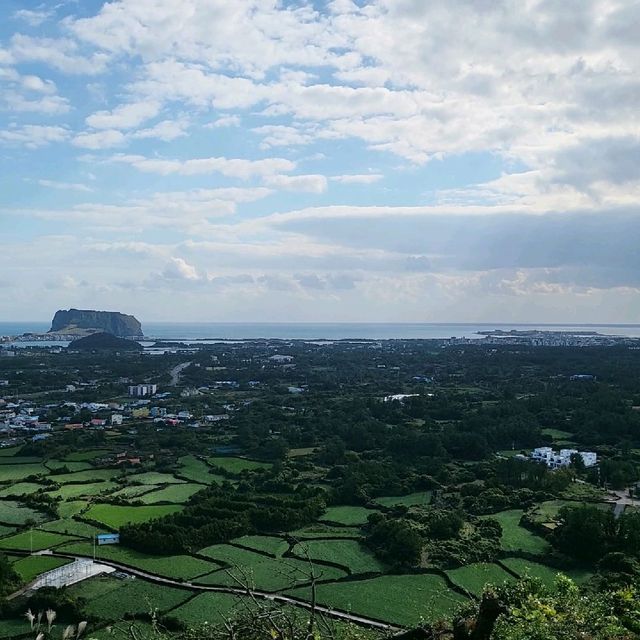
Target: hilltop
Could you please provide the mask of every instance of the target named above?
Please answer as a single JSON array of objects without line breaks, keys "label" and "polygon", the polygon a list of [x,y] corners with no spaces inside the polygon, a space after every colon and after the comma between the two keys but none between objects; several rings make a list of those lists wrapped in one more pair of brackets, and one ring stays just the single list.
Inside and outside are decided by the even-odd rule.
[{"label": "hilltop", "polygon": [[95,332],[105,332],[121,338],[142,337],[143,334],[141,324],[134,316],[123,314],[119,312],[72,309],[66,310],[59,310],[55,313],[49,333],[59,333],[83,335]]}]

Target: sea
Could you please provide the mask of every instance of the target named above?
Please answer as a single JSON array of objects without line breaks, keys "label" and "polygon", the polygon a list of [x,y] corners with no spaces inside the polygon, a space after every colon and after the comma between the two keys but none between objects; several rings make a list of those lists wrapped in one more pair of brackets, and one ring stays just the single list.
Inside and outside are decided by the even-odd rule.
[{"label": "sea", "polygon": [[[581,332],[596,332],[601,334],[631,337],[640,337],[640,324],[525,324],[503,323],[203,323],[142,322],[146,340],[214,341],[230,341],[266,338],[289,340],[355,340],[414,339],[481,338],[480,332],[495,330],[527,330],[536,329],[548,331]],[[49,329],[51,323],[39,322],[0,322],[0,336],[16,336],[27,332],[44,333]],[[33,344],[40,346],[64,346],[63,342],[47,343],[22,343],[21,347]]]}]

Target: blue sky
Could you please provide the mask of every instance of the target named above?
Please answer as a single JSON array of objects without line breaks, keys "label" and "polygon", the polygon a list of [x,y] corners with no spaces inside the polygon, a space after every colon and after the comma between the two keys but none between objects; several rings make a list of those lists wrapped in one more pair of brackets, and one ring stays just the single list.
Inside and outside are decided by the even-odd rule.
[{"label": "blue sky", "polygon": [[439,0],[351,0],[279,2],[274,0],[197,0],[29,1],[5,0],[0,7],[0,282],[0,320],[48,319],[57,307],[117,308],[147,320],[222,321],[383,321],[640,322],[640,233],[639,44],[640,3],[623,0]]}]

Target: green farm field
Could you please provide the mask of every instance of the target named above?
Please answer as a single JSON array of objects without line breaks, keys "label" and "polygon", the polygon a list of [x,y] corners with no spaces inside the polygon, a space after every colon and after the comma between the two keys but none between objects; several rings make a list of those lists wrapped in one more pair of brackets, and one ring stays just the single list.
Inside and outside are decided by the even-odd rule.
[{"label": "green farm field", "polygon": [[[145,571],[163,576],[180,580],[187,580],[213,571],[219,568],[217,564],[187,555],[165,556],[153,556],[145,554],[117,545],[96,546],[96,557],[130,566]],[[92,542],[75,542],[64,545],[59,552],[91,557],[94,551]]]},{"label": "green farm field", "polygon": [[403,496],[399,496],[381,497],[376,499],[375,502],[386,507],[405,506],[428,505],[431,499],[431,491],[422,491]]},{"label": "green farm field", "polygon": [[304,559],[308,557],[313,561],[322,561],[336,563],[347,568],[350,574],[373,573],[381,573],[385,571],[385,567],[374,555],[355,540],[314,540],[296,544],[292,552],[298,557]]},{"label": "green farm field", "polygon": [[[196,581],[205,584],[235,586],[249,582],[250,586],[268,591],[276,591],[292,587],[297,583],[310,582],[310,567],[308,562],[292,558],[285,558],[275,559],[250,551],[224,544],[220,544],[205,548],[198,553],[228,566],[228,571],[219,571],[209,576],[205,576]],[[346,572],[330,567],[316,567],[316,574],[322,574],[320,580],[336,580],[346,576]]]},{"label": "green farm field", "polygon": [[0,503],[0,523],[8,525],[23,525],[30,520],[37,522],[41,522],[46,520],[46,516],[40,512],[22,505],[15,501],[3,500]]},{"label": "green farm field", "polygon": [[194,494],[203,489],[202,485],[196,484],[180,484],[178,485],[172,485],[140,496],[136,499],[146,504],[152,504],[168,502],[181,504],[187,502]]},{"label": "green farm field", "polygon": [[501,524],[502,530],[501,546],[506,552],[522,551],[540,555],[550,551],[550,546],[544,539],[521,526],[519,523],[523,513],[521,510],[508,510],[498,513],[483,517],[495,519]]},{"label": "green farm field", "polygon": [[[382,576],[377,578],[332,584],[317,585],[317,599],[320,604],[400,625],[417,625],[421,620],[434,621],[451,616],[462,605],[469,602],[466,598],[448,588],[447,584],[440,576],[429,574],[405,575]],[[306,599],[309,595],[309,588],[290,590],[289,594]]]},{"label": "green farm field", "polygon": [[289,548],[289,544],[285,539],[273,536],[262,536],[256,535],[254,536],[245,536],[232,540],[231,542],[238,545],[266,553],[275,557],[281,557]]},{"label": "green farm field", "polygon": [[136,524],[165,516],[179,511],[181,507],[170,505],[162,505],[126,506],[106,504],[93,504],[87,512],[83,514],[83,518],[101,523],[113,529],[117,529],[125,524],[132,523]]},{"label": "green farm field", "polygon": [[29,550],[37,551],[55,547],[72,540],[70,537],[56,533],[53,533],[37,530],[26,531],[7,537],[0,539],[0,548],[10,550],[10,549],[30,551]]},{"label": "green farm field", "polygon": [[67,564],[72,561],[70,560],[43,555],[37,556],[27,556],[14,562],[12,566],[18,573],[24,582],[29,582],[41,574]]},{"label": "green farm field", "polygon": [[259,462],[242,458],[230,457],[221,457],[212,457],[208,458],[208,462],[212,465],[234,475],[238,475],[244,471],[251,471],[263,469],[268,469],[273,466],[269,463]]},{"label": "green farm field", "polygon": [[572,570],[561,570],[536,562],[520,558],[505,558],[501,562],[510,569],[522,577],[526,575],[539,579],[547,586],[552,586],[557,578],[558,574],[563,574],[568,576],[578,584],[582,584],[594,574],[588,571],[576,569]]},{"label": "green farm field", "polygon": [[481,594],[486,584],[491,584],[495,586],[501,585],[505,582],[510,582],[515,579],[502,568],[496,564],[492,563],[474,563],[455,569],[446,572],[454,584],[477,596]]},{"label": "green farm field", "polygon": [[321,521],[346,525],[347,526],[366,524],[368,516],[378,511],[356,506],[337,506],[335,507],[329,507],[326,511],[320,518]]}]

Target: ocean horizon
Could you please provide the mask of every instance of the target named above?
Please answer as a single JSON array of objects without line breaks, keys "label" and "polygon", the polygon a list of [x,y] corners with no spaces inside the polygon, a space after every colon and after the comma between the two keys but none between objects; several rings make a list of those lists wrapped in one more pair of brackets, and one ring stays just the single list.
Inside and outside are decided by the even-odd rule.
[{"label": "ocean horizon", "polygon": [[[564,331],[573,332],[588,331],[617,336],[640,337],[640,324],[588,323],[402,323],[314,322],[271,323],[261,322],[143,322],[143,331],[146,339],[177,340],[241,340],[265,338],[291,340],[390,339],[414,339],[475,338],[483,337],[478,332],[495,329],[506,330],[516,330],[537,329],[549,331]],[[0,336],[15,336],[27,333],[44,333],[51,327],[49,322],[25,322],[0,322]]]}]

